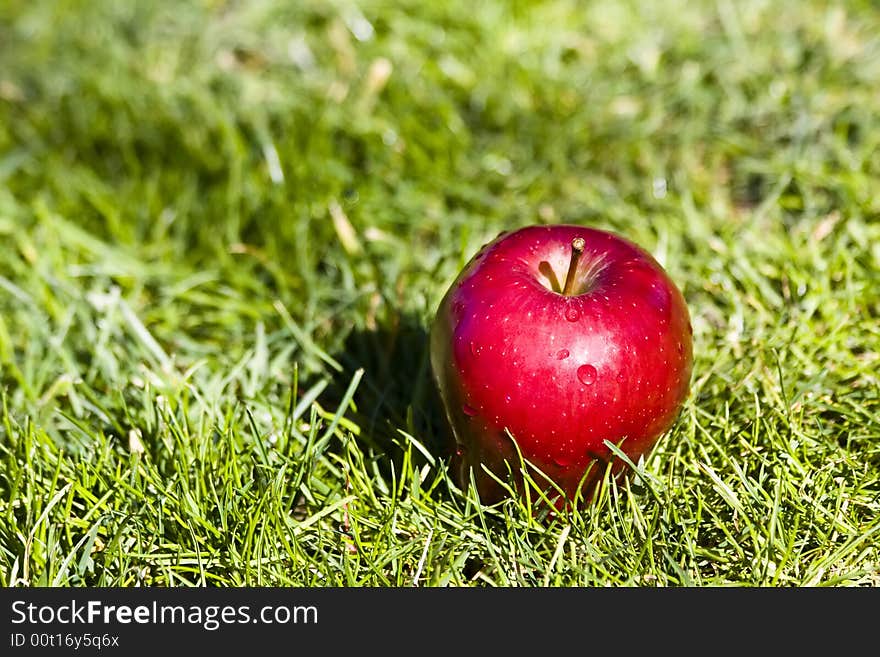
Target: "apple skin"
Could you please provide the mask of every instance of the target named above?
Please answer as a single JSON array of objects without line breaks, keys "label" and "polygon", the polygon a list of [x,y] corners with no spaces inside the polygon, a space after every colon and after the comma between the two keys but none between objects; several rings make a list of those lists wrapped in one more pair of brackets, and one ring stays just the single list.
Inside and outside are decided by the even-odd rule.
[{"label": "apple skin", "polygon": [[[544,486],[548,476],[566,495],[552,499],[557,506],[588,503],[609,462],[614,477],[627,470],[604,442],[609,440],[635,462],[649,451],[674,422],[688,393],[692,368],[692,329],[684,296],[653,257],[634,243],[609,232],[575,225],[537,225],[500,235],[477,253],[452,284],[440,304],[430,332],[431,368],[457,445],[453,462],[460,486],[467,487],[471,472],[483,503],[499,502],[507,493],[486,470],[505,482],[512,471],[516,489],[523,492],[517,445],[523,459],[539,469],[531,475]],[[572,258],[573,239],[584,238],[583,252],[573,271],[574,288],[569,296],[561,293]]]}]

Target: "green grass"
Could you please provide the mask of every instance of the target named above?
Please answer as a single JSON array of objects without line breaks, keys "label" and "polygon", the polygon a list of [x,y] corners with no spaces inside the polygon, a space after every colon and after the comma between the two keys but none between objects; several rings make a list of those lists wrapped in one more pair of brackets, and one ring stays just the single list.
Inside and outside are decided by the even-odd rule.
[{"label": "green grass", "polygon": [[[880,584],[880,12],[872,2],[829,3],[812,0],[553,2],[312,2],[5,0],[0,12],[0,585],[349,585],[874,586]],[[446,430],[429,375],[425,333],[442,294],[466,260],[499,231],[535,222],[576,222],[618,231],[655,253],[688,298],[695,333],[693,389],[680,417],[629,485],[611,486],[585,511],[542,522],[513,499],[488,508],[451,482],[444,466]]]}]

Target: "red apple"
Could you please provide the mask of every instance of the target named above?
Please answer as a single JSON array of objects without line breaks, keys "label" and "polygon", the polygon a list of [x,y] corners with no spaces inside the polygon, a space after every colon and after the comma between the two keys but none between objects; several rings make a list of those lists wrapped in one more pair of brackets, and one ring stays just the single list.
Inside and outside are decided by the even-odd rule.
[{"label": "red apple", "polygon": [[488,472],[505,482],[510,472],[521,491],[520,458],[537,468],[533,478],[544,485],[548,476],[565,495],[553,502],[558,506],[575,500],[588,501],[609,462],[616,477],[626,466],[605,443],[613,443],[634,462],[649,451],[674,422],[688,393],[692,364],[692,332],[687,306],[679,290],[652,256],[628,240],[605,231],[573,225],[530,226],[500,236],[482,248],[459,275],[442,300],[431,330],[431,365],[457,445],[455,463],[460,485],[466,486],[472,473],[483,502],[500,500],[505,491]]}]

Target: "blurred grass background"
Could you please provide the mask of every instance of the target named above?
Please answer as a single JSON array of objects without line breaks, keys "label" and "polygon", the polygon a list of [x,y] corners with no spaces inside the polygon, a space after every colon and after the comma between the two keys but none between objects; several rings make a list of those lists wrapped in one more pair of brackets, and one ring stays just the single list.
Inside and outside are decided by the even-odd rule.
[{"label": "blurred grass background", "polygon": [[[874,3],[821,1],[417,2],[7,0],[0,5],[0,575],[3,584],[214,584],[535,585],[878,584],[880,300],[880,11]],[[471,254],[500,231],[535,222],[579,222],[618,231],[652,251],[684,291],[694,320],[696,364],[691,399],[632,487],[612,488],[589,510],[542,525],[516,501],[485,509],[449,482],[444,471],[444,427],[429,378],[425,334],[441,295]]]}]

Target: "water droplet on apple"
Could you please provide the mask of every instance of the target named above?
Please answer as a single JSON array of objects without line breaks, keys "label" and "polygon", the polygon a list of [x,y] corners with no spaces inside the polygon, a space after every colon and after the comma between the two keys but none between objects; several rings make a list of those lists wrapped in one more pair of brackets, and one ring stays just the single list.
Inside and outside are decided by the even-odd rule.
[{"label": "water droplet on apple", "polygon": [[470,351],[473,356],[477,356],[479,351],[479,349],[475,343],[475,342],[471,341],[469,347],[470,347]]},{"label": "water droplet on apple", "polygon": [[622,382],[623,381],[625,377],[623,371],[619,371],[616,377],[616,379],[618,382]]},{"label": "water droplet on apple", "polygon": [[680,342],[678,342],[677,345],[677,349],[679,354],[683,354],[683,344]]},{"label": "water droplet on apple", "polygon": [[566,455],[556,455],[552,457],[552,461],[558,466],[563,467],[568,467],[574,463],[573,459]]},{"label": "water droplet on apple", "polygon": [[577,371],[577,378],[585,385],[591,385],[596,381],[597,375],[597,371],[595,367],[589,364],[584,364],[579,367]]},{"label": "water droplet on apple", "polygon": [[471,406],[465,403],[466,404],[462,404],[462,410],[467,416],[471,416],[472,417],[476,415],[478,411]]},{"label": "water droplet on apple", "polygon": [[578,320],[580,316],[578,309],[572,306],[568,306],[564,313],[565,319],[571,322],[574,322]]},{"label": "water droplet on apple", "polygon": [[568,349],[562,349],[557,352],[556,357],[559,360],[563,360],[569,357],[570,353]]}]

